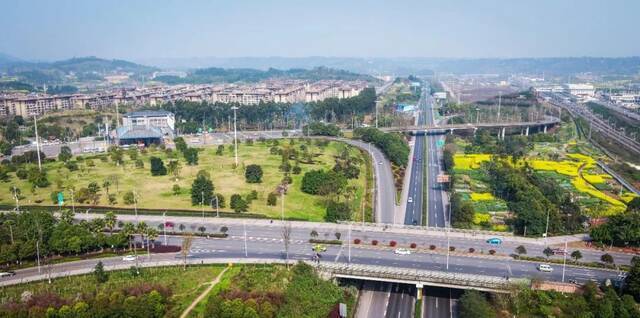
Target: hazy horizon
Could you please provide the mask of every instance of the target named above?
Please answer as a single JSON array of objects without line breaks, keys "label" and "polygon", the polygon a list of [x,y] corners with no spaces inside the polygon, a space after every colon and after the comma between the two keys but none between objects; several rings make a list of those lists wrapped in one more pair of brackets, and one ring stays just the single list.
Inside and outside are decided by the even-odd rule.
[{"label": "hazy horizon", "polygon": [[116,5],[112,2],[64,0],[60,1],[27,0],[0,3],[0,11],[5,13],[0,26],[5,31],[0,37],[0,52],[22,59],[47,61],[86,56],[128,60],[255,57],[305,58],[310,57],[366,58],[473,58],[612,57],[639,56],[640,42],[633,40],[640,25],[634,14],[640,10],[640,1],[616,0],[606,3],[596,0],[538,1],[526,3],[500,0],[435,2],[414,0],[390,3],[382,1],[349,1],[298,2],[293,0],[228,2],[216,1],[191,1],[187,2],[140,0]]}]

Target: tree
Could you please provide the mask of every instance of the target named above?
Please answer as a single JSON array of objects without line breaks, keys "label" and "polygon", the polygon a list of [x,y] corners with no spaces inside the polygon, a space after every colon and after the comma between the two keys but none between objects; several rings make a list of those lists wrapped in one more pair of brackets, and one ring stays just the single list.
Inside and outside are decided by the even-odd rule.
[{"label": "tree", "polygon": [[470,228],[472,224],[475,213],[473,206],[471,202],[465,201],[463,202],[460,194],[454,193],[451,198],[450,204],[452,222],[452,226],[459,228]]},{"label": "tree", "polygon": [[178,137],[174,139],[174,142],[177,150],[183,153],[185,152],[185,151],[188,147],[185,141],[182,137]]},{"label": "tree", "polygon": [[93,273],[95,278],[98,283],[104,283],[108,281],[109,277],[107,273],[105,272],[103,262],[99,261],[94,268],[94,269]]},{"label": "tree", "polygon": [[150,168],[152,176],[158,176],[165,175],[167,174],[167,170],[162,159],[161,159],[157,157],[151,157],[150,160],[151,167]]},{"label": "tree", "polygon": [[209,203],[213,197],[214,187],[212,181],[208,178],[206,174],[202,173],[198,173],[197,178],[193,181],[191,189],[191,201],[192,205],[209,204]]},{"label": "tree", "polygon": [[624,292],[629,295],[633,296],[636,301],[640,301],[640,262],[632,262],[631,267],[625,279],[624,288]]},{"label": "tree", "polygon": [[247,165],[245,172],[245,178],[247,183],[258,183],[262,182],[263,171],[260,165],[252,164],[248,166]]},{"label": "tree", "polygon": [[44,169],[40,171],[37,167],[31,167],[28,171],[28,178],[27,176],[28,181],[33,185],[31,186],[42,188],[48,187],[50,184],[49,179],[48,181],[46,170]]},{"label": "tree", "polygon": [[172,187],[172,191],[173,195],[179,195],[181,192],[181,188],[178,184],[174,184]]},{"label": "tree", "polygon": [[349,204],[345,202],[336,202],[332,200],[327,205],[325,219],[326,222],[335,222],[343,220],[349,220],[351,216],[351,210]]},{"label": "tree", "polygon": [[320,195],[339,194],[344,190],[347,184],[347,180],[344,176],[333,171],[316,170],[312,170],[305,173],[302,179],[301,191],[309,194]]},{"label": "tree", "polygon": [[546,256],[547,260],[550,256],[554,255],[554,251],[550,247],[546,247],[543,251],[543,254]]},{"label": "tree", "polygon": [[600,259],[601,259],[602,262],[608,265],[610,265],[614,263],[614,259],[613,256],[607,253],[605,254],[603,254]]},{"label": "tree", "polygon": [[523,245],[519,245],[515,250],[518,255],[523,255],[527,254],[527,250],[526,249]]},{"label": "tree", "polygon": [[168,173],[173,175],[176,181],[178,180],[180,174],[181,168],[180,162],[177,160],[170,160],[167,166]]},{"label": "tree", "polygon": [[217,149],[216,150],[216,155],[222,155],[224,151],[224,146],[222,145],[218,145]]},{"label": "tree", "polygon": [[576,262],[580,260],[583,257],[581,252],[578,250],[573,251],[570,255],[572,259],[573,258]]},{"label": "tree", "polygon": [[314,239],[316,239],[318,236],[319,235],[317,231],[315,229],[310,232],[310,236]]},{"label": "tree", "polygon": [[273,192],[271,192],[268,194],[267,201],[267,205],[270,206],[275,206],[277,203],[277,194]]},{"label": "tree", "polygon": [[123,202],[128,205],[131,205],[135,203],[136,201],[136,197],[133,191],[127,191],[123,196]]},{"label": "tree", "polygon": [[67,146],[63,146],[60,148],[60,152],[58,156],[58,160],[64,162],[66,162],[73,157],[71,149]]},{"label": "tree", "polygon": [[112,234],[113,229],[115,226],[117,222],[117,217],[113,211],[109,211],[105,213],[104,220],[105,225],[109,230],[110,234]]},{"label": "tree", "polygon": [[197,165],[198,163],[198,152],[196,148],[187,148],[183,153],[183,155],[188,165]]},{"label": "tree", "polygon": [[231,197],[230,202],[230,206],[236,213],[245,212],[248,210],[248,203],[243,199],[241,195],[237,194],[233,194]]},{"label": "tree", "polygon": [[191,234],[190,234],[183,236],[180,253],[182,257],[183,261],[183,270],[186,270],[187,260],[187,258],[190,252],[193,240],[193,238]]},{"label": "tree", "polygon": [[[212,203],[212,208],[224,208],[226,207],[226,203],[224,195],[220,193],[216,193],[215,196],[214,200],[210,203]],[[217,197],[217,202],[216,200]],[[217,207],[216,205],[217,203]]]},{"label": "tree", "polygon": [[489,303],[484,296],[480,292],[473,290],[466,290],[462,296],[459,301],[459,314],[461,318],[489,318],[496,317],[495,312]]}]

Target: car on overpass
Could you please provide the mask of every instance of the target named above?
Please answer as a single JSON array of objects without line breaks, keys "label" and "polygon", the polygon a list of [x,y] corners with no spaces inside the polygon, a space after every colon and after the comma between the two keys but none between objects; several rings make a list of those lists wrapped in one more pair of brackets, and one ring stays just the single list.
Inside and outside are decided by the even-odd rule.
[{"label": "car on overpass", "polygon": [[327,251],[327,247],[325,245],[321,244],[317,244],[312,247],[312,249],[313,251],[318,252],[323,252]]},{"label": "car on overpass", "polygon": [[553,270],[553,269],[550,265],[546,264],[538,264],[537,269],[542,272],[552,272]]},{"label": "car on overpass", "polygon": [[502,239],[498,238],[491,238],[486,241],[489,244],[494,245],[498,245],[502,244]]},{"label": "car on overpass", "polygon": [[411,253],[411,251],[405,248],[399,248],[395,249],[394,253],[398,255],[410,255]]}]

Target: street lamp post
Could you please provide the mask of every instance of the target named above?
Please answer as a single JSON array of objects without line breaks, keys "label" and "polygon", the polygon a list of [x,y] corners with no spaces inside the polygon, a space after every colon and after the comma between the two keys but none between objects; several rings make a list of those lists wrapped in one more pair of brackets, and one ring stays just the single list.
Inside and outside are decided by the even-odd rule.
[{"label": "street lamp post", "polygon": [[40,150],[40,145],[38,132],[37,125],[37,117],[34,113],[34,127],[35,131],[36,147],[38,163],[38,167],[39,171],[42,171],[41,163]]},{"label": "street lamp post", "polygon": [[211,198],[210,204],[212,205],[214,200],[216,201],[216,216],[219,217],[219,208],[218,197],[216,194],[215,196],[212,200]]},{"label": "street lamp post", "polygon": [[449,268],[450,246],[450,237],[449,233],[451,228],[451,201],[449,193],[447,196],[449,200],[448,201],[449,208],[448,219],[445,225],[449,225],[447,227],[447,249],[446,266],[447,271]]},{"label": "street lamp post", "polygon": [[201,191],[201,206],[202,220],[203,226],[204,224],[204,191]]},{"label": "street lamp post", "polygon": [[548,208],[547,210],[546,225],[545,227],[544,240],[546,246],[547,244],[548,231],[549,225],[549,220],[550,216]]},{"label": "street lamp post", "polygon": [[563,256],[564,254],[563,261],[562,277],[562,281],[564,284],[565,278],[565,270],[566,266],[567,248],[567,241],[565,237],[565,242],[564,251]]},{"label": "street lamp post", "polygon": [[237,168],[238,164],[238,159],[237,132],[237,123],[236,125],[237,120],[236,111],[238,108],[237,106],[234,106],[231,108],[234,112],[234,138],[235,158],[235,165]]}]

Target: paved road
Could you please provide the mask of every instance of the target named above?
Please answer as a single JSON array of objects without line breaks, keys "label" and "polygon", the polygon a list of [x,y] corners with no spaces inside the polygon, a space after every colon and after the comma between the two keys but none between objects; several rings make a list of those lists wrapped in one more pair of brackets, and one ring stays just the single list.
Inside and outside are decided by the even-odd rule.
[{"label": "paved road", "polygon": [[391,290],[387,308],[386,309],[386,313],[384,317],[389,318],[410,318],[415,317],[414,315],[416,296],[416,290],[415,286],[403,284],[392,283],[390,287]]},{"label": "paved road", "polygon": [[443,318],[458,317],[458,313],[457,302],[463,292],[460,290],[447,288],[433,287],[424,287],[423,309],[423,313],[422,317],[427,318]]},{"label": "paved road", "polygon": [[389,224],[394,223],[395,203],[395,190],[393,173],[391,168],[391,164],[389,161],[379,149],[371,144],[356,140],[343,139],[343,141],[369,151],[373,158],[376,181],[376,198],[375,221],[378,223],[384,223]]},{"label": "paved road", "polygon": [[[231,260],[236,262],[283,260],[285,256],[284,245],[279,237],[264,237],[247,234],[245,243],[245,235],[234,235],[226,239],[216,239],[196,238],[191,248],[189,262],[194,263],[217,261],[224,262]],[[322,262],[332,262],[347,263],[350,259],[352,264],[360,264],[386,266],[402,268],[445,271],[445,255],[427,251],[414,253],[410,255],[397,255],[390,249],[372,248],[364,245],[340,246],[331,245],[322,255]],[[560,281],[562,277],[562,267],[555,264],[553,273],[542,273],[537,271],[535,263],[517,261],[496,257],[471,257],[451,255],[449,273],[473,273],[501,277],[507,275],[514,278],[542,278],[547,280]],[[616,279],[617,272],[594,269],[566,267],[565,280],[574,279],[580,282],[592,280]],[[291,260],[309,260],[312,254],[312,246],[307,239],[299,239],[294,237],[291,241],[289,253]],[[50,271],[54,274],[62,274],[80,270],[90,271],[96,265],[97,259],[52,265]],[[0,285],[18,283],[23,279],[44,278],[45,269],[40,275],[35,267],[16,271],[16,276],[0,279]],[[144,257],[140,259],[145,262],[172,261],[179,262],[179,256],[175,254],[151,255],[150,261]],[[130,266],[133,262],[124,262],[119,257],[102,260],[108,269],[116,265]],[[180,244],[182,237],[167,237],[168,244]],[[158,242],[165,240],[161,235]]]}]

